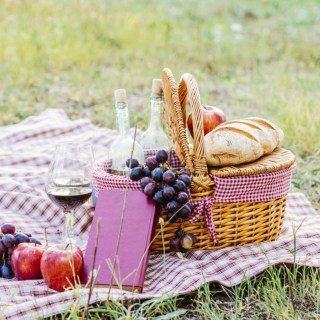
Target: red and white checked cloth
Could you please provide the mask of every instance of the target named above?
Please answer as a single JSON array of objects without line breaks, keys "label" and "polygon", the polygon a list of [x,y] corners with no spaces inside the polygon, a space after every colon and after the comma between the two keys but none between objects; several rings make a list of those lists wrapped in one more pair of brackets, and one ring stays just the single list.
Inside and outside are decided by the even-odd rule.
[{"label": "red and white checked cloth", "polygon": [[[62,110],[48,110],[39,116],[31,117],[16,125],[0,128],[0,224],[8,221],[16,224],[19,229],[32,233],[43,241],[43,229],[47,226],[51,239],[58,238],[63,219],[63,215],[48,199],[44,191],[45,174],[52,154],[55,142],[62,140],[92,141],[95,145],[96,158],[101,159],[106,153],[108,147],[115,135],[113,131],[95,127],[87,120],[70,121]],[[296,248],[296,263],[320,267],[320,234],[317,229],[320,224],[320,217],[302,193],[289,194],[287,211],[281,235],[278,241],[242,247],[232,247],[214,251],[198,251],[186,254],[182,260],[172,254],[150,256],[143,294],[134,294],[114,289],[110,292],[114,299],[143,299],[160,296],[167,293],[182,294],[195,290],[205,283],[215,281],[227,286],[233,286],[248,278],[256,276],[271,265],[294,262],[294,258],[290,250],[294,249],[293,231],[298,228]],[[88,289],[80,289],[76,298],[73,292],[56,293],[48,288],[42,280],[32,281],[21,281],[0,279],[0,318],[13,319],[32,319],[49,316],[69,310],[72,304],[86,305]],[[92,216],[92,210],[87,206],[76,212],[76,231],[87,236]],[[107,290],[100,288],[94,290],[91,300],[92,303],[107,299]]]},{"label": "red and white checked cloth", "polygon": [[[116,175],[108,173],[108,171],[111,167],[112,161],[108,159],[104,160],[98,162],[95,167],[93,171],[93,184],[95,189],[97,193],[101,190],[123,190],[127,188],[131,190],[142,190],[139,182],[130,180],[126,176]],[[181,167],[181,163],[176,155],[173,151],[170,151],[169,156],[169,160],[168,160],[170,164],[173,168],[177,168]],[[151,156],[156,154],[157,150],[150,150],[145,151],[145,157]]]},{"label": "red and white checked cloth", "polygon": [[295,164],[289,168],[270,173],[245,176],[238,176],[222,178],[211,176],[215,182],[216,186],[214,198],[214,203],[253,202],[271,201],[283,197],[288,193],[290,189],[292,173],[295,168]]}]

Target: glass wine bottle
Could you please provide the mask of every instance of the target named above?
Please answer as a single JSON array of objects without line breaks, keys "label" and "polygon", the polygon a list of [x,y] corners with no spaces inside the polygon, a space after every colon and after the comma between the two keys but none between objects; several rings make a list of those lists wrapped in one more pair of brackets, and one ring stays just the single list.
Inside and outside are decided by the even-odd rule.
[{"label": "glass wine bottle", "polygon": [[153,79],[152,88],[152,92],[150,97],[150,101],[151,109],[149,126],[147,130],[143,133],[140,139],[140,143],[143,149],[160,149],[169,150],[170,145],[169,140],[166,134],[163,129],[162,122],[163,103],[164,104],[163,98],[162,79]]},{"label": "glass wine bottle", "polygon": [[139,163],[144,163],[144,153],[143,149],[139,143],[133,139],[130,133],[130,123],[128,107],[126,92],[124,89],[119,89],[115,91],[115,98],[116,120],[118,136],[117,137],[110,147],[109,152],[109,157],[112,161],[112,165],[110,171],[115,174],[123,175],[128,173],[129,169],[126,165],[126,160],[131,158],[135,159],[139,161]]}]

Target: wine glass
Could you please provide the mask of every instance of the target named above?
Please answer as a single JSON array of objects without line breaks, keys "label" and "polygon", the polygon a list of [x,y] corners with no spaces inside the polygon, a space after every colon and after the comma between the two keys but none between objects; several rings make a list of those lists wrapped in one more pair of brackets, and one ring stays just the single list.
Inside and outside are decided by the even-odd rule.
[{"label": "wine glass", "polygon": [[72,243],[80,246],[80,239],[75,239],[73,226],[74,222],[74,210],[82,206],[90,197],[92,193],[91,179],[94,160],[92,146],[90,143],[84,143],[77,141],[79,142],[62,142],[57,144],[55,152],[48,171],[46,183],[46,192],[51,201],[61,208],[65,214],[64,232],[62,241],[65,243]]}]

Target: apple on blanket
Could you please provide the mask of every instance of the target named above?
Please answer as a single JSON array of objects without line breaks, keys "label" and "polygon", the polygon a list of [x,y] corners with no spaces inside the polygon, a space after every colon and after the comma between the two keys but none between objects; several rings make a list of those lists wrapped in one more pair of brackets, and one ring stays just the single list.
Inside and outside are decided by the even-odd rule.
[{"label": "apple on blanket", "polygon": [[43,254],[40,262],[40,266],[43,277],[47,285],[52,289],[59,291],[63,291],[72,286],[74,286],[77,281],[78,275],[79,275],[83,265],[83,257],[82,252],[79,247],[70,244],[66,245],[64,244],[49,247]]},{"label": "apple on blanket", "polygon": [[25,280],[44,279],[49,288],[59,291],[63,291],[75,285],[83,264],[83,257],[80,248],[75,246],[62,244],[49,247],[35,244],[36,243],[20,243],[13,251],[11,258],[11,264],[15,275],[18,280]]}]

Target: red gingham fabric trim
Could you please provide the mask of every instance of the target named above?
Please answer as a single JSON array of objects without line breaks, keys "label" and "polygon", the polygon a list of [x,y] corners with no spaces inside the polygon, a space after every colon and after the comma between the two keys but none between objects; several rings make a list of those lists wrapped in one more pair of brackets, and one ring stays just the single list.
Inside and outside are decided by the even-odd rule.
[{"label": "red gingham fabric trim", "polygon": [[212,218],[212,209],[213,199],[207,197],[203,199],[196,201],[191,201],[191,202],[194,206],[194,213],[188,221],[192,223],[198,221],[199,218],[201,214],[205,215],[208,231],[213,241],[214,246],[219,244],[219,243]]},{"label": "red gingham fabric trim", "polygon": [[112,161],[109,160],[98,163],[95,168],[92,175],[93,183],[97,196],[98,196],[100,190],[123,190],[127,188],[131,190],[137,190],[135,191],[141,190],[139,181],[133,181],[127,176],[116,175],[108,173],[107,171],[111,166],[111,162]]},{"label": "red gingham fabric trim", "polygon": [[[222,178],[211,176],[215,183],[214,203],[252,202],[257,202],[270,201],[281,198],[287,194],[290,189],[292,173],[295,168],[295,164],[289,168],[270,173],[245,176],[237,176]],[[106,172],[111,165],[109,160],[98,163],[93,173],[93,180],[94,186],[97,191],[102,190],[123,189],[127,187],[132,190],[141,190],[139,183],[131,180],[124,176],[113,175]],[[178,164],[178,159],[174,153],[172,158],[175,164]]]},{"label": "red gingham fabric trim", "polygon": [[[271,201],[285,196],[289,191],[291,183],[291,177],[295,166],[291,166],[290,168],[270,173],[247,176],[238,176],[223,178],[219,178],[211,175],[211,178],[216,182],[214,198],[206,198],[193,202],[195,210],[190,220],[191,223],[197,221],[202,213],[205,215],[208,231],[213,241],[214,245],[218,245],[218,239],[215,230],[214,224],[212,220],[211,208],[213,203],[251,202]],[[108,168],[112,165],[110,160],[99,163],[93,173],[94,186],[98,194],[99,190],[121,190],[127,188],[134,190],[141,190],[140,184],[125,176],[120,176],[107,173]],[[154,155],[157,150],[149,150],[147,156]],[[173,152],[173,156],[177,157]]]},{"label": "red gingham fabric trim", "polygon": [[245,176],[236,176],[223,178],[219,178],[211,175],[211,178],[214,180],[216,187],[214,195],[214,202],[217,203],[250,202],[257,202],[270,201],[281,198],[287,194],[290,189],[292,173],[295,168],[295,164],[289,168],[270,173]]},{"label": "red gingham fabric trim", "polygon": [[[97,164],[93,172],[93,184],[98,196],[99,190],[122,190],[126,188],[137,191],[142,190],[139,182],[133,181],[128,177],[124,176],[111,174],[106,171],[112,166],[112,161],[107,159],[102,161]],[[177,168],[181,167],[181,163],[176,155],[173,151],[169,151],[169,163],[173,168]],[[145,150],[145,157],[152,156],[156,154],[157,150]]]}]

